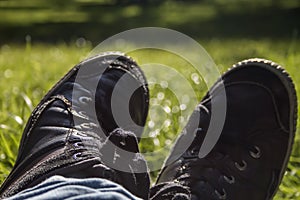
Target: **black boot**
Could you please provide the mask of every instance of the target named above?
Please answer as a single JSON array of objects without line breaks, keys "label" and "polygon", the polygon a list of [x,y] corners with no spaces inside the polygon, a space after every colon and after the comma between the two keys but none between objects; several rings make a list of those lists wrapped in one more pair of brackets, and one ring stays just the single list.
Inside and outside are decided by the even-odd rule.
[{"label": "black boot", "polygon": [[[61,175],[65,177],[73,177],[77,178],[94,177],[109,179],[122,185],[134,194],[142,198],[148,198],[149,186],[149,179],[146,162],[139,153],[137,136],[141,134],[147,116],[149,97],[146,80],[141,70],[133,60],[119,53],[106,53],[81,62],[71,70],[50,90],[33,112],[27,124],[22,137],[16,162],[12,171],[5,181],[0,190],[0,198],[8,197],[39,183],[53,175]],[[113,106],[117,106],[120,112],[129,111],[129,119],[123,119],[124,113],[115,112]],[[126,159],[116,156],[116,152],[127,152]],[[117,88],[116,100],[113,100],[113,93]],[[111,101],[118,104],[112,106]],[[121,122],[115,121],[116,117]],[[122,160],[122,168],[119,167]],[[132,88],[137,89],[132,92]]]},{"label": "black boot", "polygon": [[[216,200],[220,199],[239,200],[268,200],[273,198],[284,175],[291,151],[296,128],[297,108],[296,92],[291,79],[283,69],[273,62],[261,59],[251,59],[239,63],[223,75],[204,98],[193,113],[188,124],[177,141],[159,176],[157,183],[151,190],[151,198],[156,199],[156,191],[161,191],[166,185],[176,183],[189,190],[191,199]],[[210,128],[224,123],[213,119],[212,105],[218,108],[221,104],[225,105],[225,120],[219,139],[207,156],[199,150],[208,143],[213,143],[213,140],[206,140],[209,134],[219,135]],[[222,80],[224,84],[226,93],[222,92]],[[228,103],[224,104],[224,96]]]}]

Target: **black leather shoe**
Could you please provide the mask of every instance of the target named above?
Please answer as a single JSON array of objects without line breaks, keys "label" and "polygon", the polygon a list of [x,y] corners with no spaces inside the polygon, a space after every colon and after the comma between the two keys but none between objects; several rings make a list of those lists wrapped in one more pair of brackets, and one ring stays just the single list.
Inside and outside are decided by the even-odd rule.
[{"label": "black leather shoe", "polygon": [[[290,77],[282,68],[273,62],[261,59],[251,59],[240,62],[222,76],[200,103],[192,115],[188,124],[183,131],[176,143],[160,174],[154,189],[167,183],[179,183],[184,187],[189,188],[192,199],[216,200],[220,199],[241,200],[268,200],[273,198],[284,175],[291,151],[296,128],[297,104],[295,88]],[[218,137],[218,133],[209,131],[210,127],[214,127],[219,123],[223,125],[222,121],[212,120],[212,104],[216,108],[223,103],[226,107],[226,115],[223,128],[217,142],[210,152],[206,155],[199,151],[206,141],[211,143],[215,142],[205,138],[214,138],[207,134],[214,134]],[[225,88],[227,102],[224,104],[224,94],[221,87]],[[156,195],[151,192],[151,196]]]},{"label": "black leather shoe", "polygon": [[[47,94],[33,112],[27,124],[22,137],[16,162],[12,171],[5,181],[0,190],[0,197],[2,198],[10,196],[35,185],[53,175],[59,175],[78,178],[95,177],[109,179],[122,185],[134,194],[142,198],[147,198],[149,190],[149,178],[145,160],[139,153],[137,136],[140,135],[147,116],[149,97],[146,80],[141,70],[133,60],[120,53],[106,53],[89,59],[82,62],[69,71]],[[118,156],[127,152],[126,159]],[[130,114],[119,113],[127,110]],[[114,106],[121,110],[114,111]],[[123,119],[124,115],[131,119]],[[110,103],[115,101],[115,105]]]}]

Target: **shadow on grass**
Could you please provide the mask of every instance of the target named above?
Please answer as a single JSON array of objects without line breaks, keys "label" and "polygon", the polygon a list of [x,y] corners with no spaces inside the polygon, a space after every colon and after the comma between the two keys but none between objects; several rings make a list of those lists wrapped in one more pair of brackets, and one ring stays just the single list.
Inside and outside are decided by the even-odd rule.
[{"label": "shadow on grass", "polygon": [[[120,5],[92,3],[88,4],[77,4],[77,6],[68,8],[69,18],[66,18],[66,10],[57,6],[51,9],[59,14],[46,16],[44,20],[36,20],[30,15],[47,8],[42,6],[38,7],[12,7],[6,16],[8,20],[4,20],[0,21],[0,44],[11,42],[23,43],[26,35],[30,35],[34,42],[56,42],[63,41],[68,42],[73,41],[80,37],[84,37],[94,43],[98,43],[110,36],[129,29],[148,26],[154,26],[174,29],[184,33],[196,39],[209,39],[214,37],[225,38],[264,38],[279,39],[290,38],[296,34],[297,36],[299,29],[300,7],[286,8],[282,8],[274,6],[264,7],[256,7],[251,9],[239,7],[234,10],[229,12],[221,6],[216,6],[212,4],[205,4],[201,3],[190,3],[146,5],[128,5],[124,6]],[[14,23],[13,16],[18,14],[20,10],[25,11],[24,18],[24,23]],[[78,17],[78,20],[71,20],[73,15]],[[77,16],[79,12],[85,17]],[[26,22],[26,14],[28,18]]]}]

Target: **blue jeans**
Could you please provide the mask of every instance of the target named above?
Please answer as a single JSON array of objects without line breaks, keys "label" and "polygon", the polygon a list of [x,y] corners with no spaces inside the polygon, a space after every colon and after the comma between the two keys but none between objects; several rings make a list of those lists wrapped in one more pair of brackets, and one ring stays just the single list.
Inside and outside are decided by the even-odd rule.
[{"label": "blue jeans", "polygon": [[65,178],[61,176],[53,176],[41,183],[31,188],[29,188],[7,199],[10,200],[21,200],[28,199],[32,200],[49,199],[53,200],[55,199],[59,200],[64,199],[72,200],[83,199],[98,199],[113,200],[122,199],[127,200],[140,199],[125,189],[125,188],[118,184],[105,179],[95,178],[78,179],[74,178]]}]

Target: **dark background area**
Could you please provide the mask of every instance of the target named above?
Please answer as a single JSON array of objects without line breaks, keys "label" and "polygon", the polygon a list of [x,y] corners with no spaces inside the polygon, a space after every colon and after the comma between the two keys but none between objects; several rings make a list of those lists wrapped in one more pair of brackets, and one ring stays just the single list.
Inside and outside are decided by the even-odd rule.
[{"label": "dark background area", "polygon": [[94,45],[115,34],[129,29],[148,26],[164,27],[176,30],[188,35],[196,39],[229,38],[249,38],[288,39],[298,37],[300,24],[300,1],[296,0],[192,0],[185,1],[147,0],[129,0],[125,1],[117,0],[54,0],[50,1],[44,0],[0,0],[0,44],[13,43],[25,43],[25,38],[34,42],[52,43],[55,42],[71,42],[81,38],[91,41]]}]

